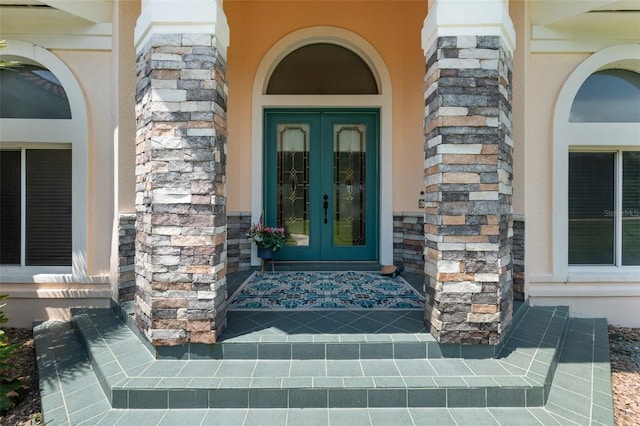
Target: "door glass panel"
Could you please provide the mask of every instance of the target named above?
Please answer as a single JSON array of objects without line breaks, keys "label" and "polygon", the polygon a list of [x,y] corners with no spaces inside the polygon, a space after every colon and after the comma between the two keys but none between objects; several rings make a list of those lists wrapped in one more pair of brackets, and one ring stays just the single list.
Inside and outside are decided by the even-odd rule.
[{"label": "door glass panel", "polygon": [[366,126],[355,124],[337,124],[333,126],[334,142],[334,193],[335,201],[333,242],[335,246],[361,246],[366,244],[365,227],[365,194]]},{"label": "door glass panel", "polygon": [[309,124],[277,124],[277,167],[278,225],[284,227],[286,234],[286,246],[309,246]]}]

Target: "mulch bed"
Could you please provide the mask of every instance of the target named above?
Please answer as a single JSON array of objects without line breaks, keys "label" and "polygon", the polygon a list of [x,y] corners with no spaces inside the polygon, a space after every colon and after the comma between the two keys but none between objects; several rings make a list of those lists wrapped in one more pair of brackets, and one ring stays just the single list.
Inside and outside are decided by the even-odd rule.
[{"label": "mulch bed", "polygon": [[16,406],[7,413],[0,413],[0,425],[8,425],[23,426],[34,425],[42,425],[42,420],[40,394],[38,382],[38,376],[35,353],[35,345],[32,330],[28,329],[6,328],[5,331],[9,344],[22,343],[22,347],[13,354],[12,361],[15,365],[11,378],[15,379],[21,378],[29,390],[21,393],[14,400]]},{"label": "mulch bed", "polygon": [[629,328],[609,326],[610,355],[612,375],[612,385],[614,401],[614,410],[617,426],[635,426],[640,425],[640,328]]},{"label": "mulch bed", "polygon": [[[640,328],[629,328],[610,326],[609,330],[610,352],[615,419],[616,426],[635,426],[640,425]],[[22,377],[29,389],[13,409],[6,413],[0,413],[0,425],[13,425],[18,426],[41,425],[42,420],[39,387],[35,357],[35,348],[31,329],[21,329],[9,328],[4,330],[11,343],[23,342],[23,346],[17,353],[14,359],[15,366],[14,377]]]}]

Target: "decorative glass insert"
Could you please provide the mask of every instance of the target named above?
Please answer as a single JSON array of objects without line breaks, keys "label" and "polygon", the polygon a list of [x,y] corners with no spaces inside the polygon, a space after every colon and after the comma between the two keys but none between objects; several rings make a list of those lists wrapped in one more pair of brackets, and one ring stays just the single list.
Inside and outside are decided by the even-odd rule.
[{"label": "decorative glass insert", "polygon": [[587,78],[578,91],[572,105],[570,115],[570,122],[580,123],[593,122],[640,122],[640,73],[622,69],[609,69],[596,72]]},{"label": "decorative glass insert", "polygon": [[600,153],[592,152],[570,152],[569,157],[569,265],[615,265],[615,153],[609,152]]},{"label": "decorative glass insert", "polygon": [[0,118],[49,119],[71,119],[70,105],[65,91],[60,82],[52,72],[44,68],[32,65],[22,65],[16,68],[0,70]]},{"label": "decorative glass insert", "polygon": [[366,244],[365,223],[365,215],[366,201],[365,197],[366,155],[366,126],[357,124],[337,124],[333,126],[334,140],[334,189],[335,201],[333,242],[335,246],[360,246]]},{"label": "decorative glass insert", "polygon": [[355,53],[350,50],[338,45],[326,43],[318,43],[304,46],[290,53],[278,64],[270,78],[266,93],[272,94],[379,94],[377,83],[373,73],[365,61]]},{"label": "decorative glass insert", "polygon": [[284,228],[286,233],[286,246],[309,246],[309,124],[278,124],[277,129],[277,193],[278,200],[277,223]]},{"label": "decorative glass insert", "polygon": [[622,153],[623,157],[622,184],[622,210],[621,214],[622,228],[622,265],[640,265],[640,151],[629,151]]}]

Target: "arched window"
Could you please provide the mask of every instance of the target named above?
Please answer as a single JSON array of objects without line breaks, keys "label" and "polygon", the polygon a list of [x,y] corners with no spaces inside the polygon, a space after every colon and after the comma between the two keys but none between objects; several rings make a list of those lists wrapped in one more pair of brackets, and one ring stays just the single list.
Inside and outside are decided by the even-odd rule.
[{"label": "arched window", "polygon": [[[569,265],[608,265],[617,266],[640,265],[640,151],[621,148],[599,149],[580,148],[570,149],[569,158]],[[605,69],[591,74],[582,85],[575,96],[570,113],[570,122],[585,123],[640,123],[640,74],[632,71],[615,69]]]},{"label": "arched window", "polygon": [[580,274],[589,271],[591,278],[599,271],[610,275],[616,271],[637,281],[637,270],[640,265],[640,62],[635,58],[640,57],[640,47],[635,45],[618,45],[594,54],[580,65],[568,79],[559,96],[554,117],[554,217],[553,228],[554,250],[554,272],[559,276],[585,276]]},{"label": "arched window", "polygon": [[623,69],[605,69],[591,74],[584,82],[575,96],[570,113],[570,122],[582,123],[591,122],[640,122],[640,73]]},{"label": "arched window", "polygon": [[52,119],[71,119],[70,105],[65,91],[57,77],[49,70],[39,66],[27,64],[0,70],[0,112],[0,118]]},{"label": "arched window", "polygon": [[[37,143],[8,143],[4,140],[0,153],[0,265],[39,266],[70,266],[72,261],[71,222],[72,199],[71,158],[71,145],[48,145]],[[60,82],[52,72],[40,66],[24,64],[0,70],[0,119],[71,119],[70,107],[66,93]]]},{"label": "arched window", "polygon": [[0,280],[11,282],[37,282],[50,279],[51,275],[65,275],[64,280],[86,282],[87,272],[87,183],[88,179],[87,156],[87,118],[84,97],[75,76],[59,58],[47,50],[24,41],[8,40],[6,48],[0,51],[0,60],[19,62],[17,67],[0,71],[0,159]]},{"label": "arched window", "polygon": [[283,58],[272,73],[267,89],[267,94],[311,95],[348,94],[379,94],[377,83],[373,73],[365,61],[354,52],[341,46],[327,43],[317,43],[300,47]]}]

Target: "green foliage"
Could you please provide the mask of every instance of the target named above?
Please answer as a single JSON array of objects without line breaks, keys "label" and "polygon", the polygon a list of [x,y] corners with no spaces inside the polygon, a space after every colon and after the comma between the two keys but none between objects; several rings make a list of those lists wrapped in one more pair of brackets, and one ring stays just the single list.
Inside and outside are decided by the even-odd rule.
[{"label": "green foliage", "polygon": [[[25,386],[20,379],[13,379],[10,375],[15,366],[11,358],[12,354],[22,346],[19,344],[9,344],[8,339],[4,331],[0,329],[0,413],[10,409],[15,405],[13,398],[18,396],[17,391]],[[2,310],[0,310],[0,324],[6,323],[8,319]],[[9,295],[0,295],[0,301],[5,300]],[[7,304],[1,304],[0,309],[4,307]]]},{"label": "green foliage", "polygon": [[264,226],[261,221],[255,224],[248,230],[247,235],[250,240],[256,243],[259,248],[270,248],[275,252],[276,252],[283,248],[285,243],[285,232],[284,228],[272,227]]},{"label": "green foliage", "polygon": [[[20,64],[16,61],[12,61],[0,60],[0,70],[5,69],[11,69],[16,67]],[[7,44],[8,43],[4,40],[0,40],[0,49],[2,49],[6,48]]]}]

